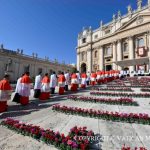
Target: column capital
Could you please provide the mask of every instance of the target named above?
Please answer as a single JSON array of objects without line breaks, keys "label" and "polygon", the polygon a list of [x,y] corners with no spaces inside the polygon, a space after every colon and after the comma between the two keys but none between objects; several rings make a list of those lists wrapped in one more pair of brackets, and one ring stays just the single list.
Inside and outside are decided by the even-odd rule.
[{"label": "column capital", "polygon": [[99,48],[97,49],[102,49],[103,47],[103,45],[101,45],[97,47]]},{"label": "column capital", "polygon": [[93,50],[91,49],[87,49],[87,52],[91,52]]},{"label": "column capital", "polygon": [[117,43],[117,40],[115,40],[111,43],[114,45],[118,44]]},{"label": "column capital", "polygon": [[117,43],[121,43],[121,40],[123,39],[117,39],[116,43],[117,41]]},{"label": "column capital", "polygon": [[147,31],[147,35],[150,35],[150,31]]},{"label": "column capital", "polygon": [[133,40],[133,36],[129,36],[128,39],[129,40]]}]

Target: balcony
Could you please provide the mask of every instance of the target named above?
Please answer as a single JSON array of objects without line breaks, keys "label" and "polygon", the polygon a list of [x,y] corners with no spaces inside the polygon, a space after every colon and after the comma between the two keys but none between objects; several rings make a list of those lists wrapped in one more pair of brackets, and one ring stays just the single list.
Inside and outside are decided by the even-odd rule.
[{"label": "balcony", "polygon": [[104,58],[110,58],[114,56],[111,54],[106,54],[105,53]]}]

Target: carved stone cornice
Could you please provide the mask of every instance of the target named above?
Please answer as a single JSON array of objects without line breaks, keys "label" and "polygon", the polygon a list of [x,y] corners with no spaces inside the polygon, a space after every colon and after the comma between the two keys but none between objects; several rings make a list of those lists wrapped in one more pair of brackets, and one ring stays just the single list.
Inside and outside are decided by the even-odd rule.
[{"label": "carved stone cornice", "polygon": [[121,43],[122,39],[118,39],[117,41],[117,45],[119,43]]},{"label": "carved stone cornice", "polygon": [[117,43],[117,40],[115,40],[111,43],[114,45],[118,44]]},{"label": "carved stone cornice", "polygon": [[128,39],[129,40],[133,40],[133,36],[129,36]]},{"label": "carved stone cornice", "polygon": [[150,35],[150,31],[147,31],[147,35]]}]

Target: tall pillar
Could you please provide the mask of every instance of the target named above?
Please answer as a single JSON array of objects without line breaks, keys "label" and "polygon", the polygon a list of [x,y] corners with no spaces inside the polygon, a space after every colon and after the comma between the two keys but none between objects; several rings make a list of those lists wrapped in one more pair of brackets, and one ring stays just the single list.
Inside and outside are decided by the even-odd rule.
[{"label": "tall pillar", "polygon": [[100,54],[99,59],[99,65],[100,67],[99,68],[100,70],[104,70],[104,51],[102,46],[100,46],[99,53]]},{"label": "tall pillar", "polygon": [[80,71],[80,52],[77,52],[77,70]]},{"label": "tall pillar", "polygon": [[[117,61],[121,61],[122,59],[122,53],[121,44],[121,40],[118,40],[117,45]],[[120,66],[118,66],[118,70],[121,70],[123,68]]]},{"label": "tall pillar", "polygon": [[117,64],[116,66],[117,57],[116,46],[116,42],[113,42],[112,48],[113,52],[113,70],[117,70]]},{"label": "tall pillar", "polygon": [[90,49],[88,49],[87,54],[87,64],[88,64],[87,68],[88,72],[92,72],[92,50]]},{"label": "tall pillar", "polygon": [[[134,50],[133,37],[129,37],[129,59],[134,59]],[[130,71],[134,71],[135,67],[133,66],[128,67],[130,68]]]},{"label": "tall pillar", "polygon": [[150,70],[150,31],[149,31],[147,36],[148,40],[148,51],[149,63],[149,67],[148,67]]},{"label": "tall pillar", "polygon": [[148,0],[148,7],[150,11],[150,0]]}]

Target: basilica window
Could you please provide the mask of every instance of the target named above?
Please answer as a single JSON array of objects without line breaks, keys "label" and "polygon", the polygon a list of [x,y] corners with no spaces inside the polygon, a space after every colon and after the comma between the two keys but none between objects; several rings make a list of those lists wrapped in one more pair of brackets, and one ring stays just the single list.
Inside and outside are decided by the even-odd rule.
[{"label": "basilica window", "polygon": [[42,68],[38,68],[38,73],[41,72],[42,72]]},{"label": "basilica window", "polygon": [[51,68],[49,71],[50,76],[53,72],[53,70]]},{"label": "basilica window", "polygon": [[94,37],[96,40],[98,37],[97,33]]},{"label": "basilica window", "polygon": [[129,44],[125,43],[123,45],[123,50],[124,52],[128,52],[128,45]]},{"label": "basilica window", "polygon": [[86,43],[86,38],[83,38],[82,41],[82,43]]},{"label": "basilica window", "polygon": [[95,50],[94,57],[97,58],[98,52],[96,51]]},{"label": "basilica window", "polygon": [[24,66],[24,72],[29,72],[30,66],[31,65],[26,65],[28,66]]},{"label": "basilica window", "polygon": [[105,55],[108,56],[109,54],[109,57],[112,53],[112,51],[111,47],[106,47],[105,51]]},{"label": "basilica window", "polygon": [[145,39],[142,38],[138,39],[138,44],[137,42],[138,46],[139,47],[143,47],[144,45],[144,40]]},{"label": "basilica window", "polygon": [[110,32],[110,30],[105,30],[105,34],[109,34]]}]

